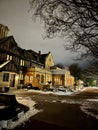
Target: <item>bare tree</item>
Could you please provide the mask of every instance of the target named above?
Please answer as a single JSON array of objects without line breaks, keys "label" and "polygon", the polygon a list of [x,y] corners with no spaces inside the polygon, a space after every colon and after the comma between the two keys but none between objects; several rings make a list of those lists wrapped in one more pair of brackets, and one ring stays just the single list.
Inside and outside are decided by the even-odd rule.
[{"label": "bare tree", "polygon": [[70,69],[71,75],[72,75],[76,78],[74,79],[77,80],[82,79],[82,70],[79,66],[78,64],[74,63],[69,66],[69,71]]},{"label": "bare tree", "polygon": [[[64,46],[67,48],[65,49],[70,49],[73,51],[77,51],[81,50],[81,55],[84,56],[93,56],[97,58],[98,58],[98,0],[31,0],[30,5],[31,5],[31,9],[33,9],[33,16],[38,17],[40,17],[44,22],[45,23],[46,35],[48,38],[52,38],[58,35],[63,37],[66,38],[66,37],[71,39],[69,44]],[[82,51],[81,49],[82,47]]]},{"label": "bare tree", "polygon": [[89,82],[89,85],[97,85],[98,87],[98,59],[95,59],[91,61],[92,62],[88,64],[90,65],[84,70],[82,72],[83,82],[84,80],[85,84],[86,86]]},{"label": "bare tree", "polygon": [[98,60],[94,59],[89,65],[88,68],[85,69],[83,73],[84,77],[88,77],[98,79]]}]

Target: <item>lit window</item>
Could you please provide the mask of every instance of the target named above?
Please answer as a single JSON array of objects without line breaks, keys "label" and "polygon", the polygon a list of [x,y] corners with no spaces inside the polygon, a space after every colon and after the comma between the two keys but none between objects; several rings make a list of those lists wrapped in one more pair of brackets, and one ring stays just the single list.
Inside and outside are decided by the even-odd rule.
[{"label": "lit window", "polygon": [[10,60],[12,60],[12,56],[10,56]]},{"label": "lit window", "polygon": [[24,60],[20,60],[20,65],[23,66],[24,66]]},{"label": "lit window", "polygon": [[30,76],[30,83],[34,82],[33,81],[33,76]]},{"label": "lit window", "polygon": [[40,75],[38,74],[37,73],[36,77],[38,81],[39,83],[40,81]]},{"label": "lit window", "polygon": [[12,56],[8,55],[7,56],[7,60],[12,60]]},{"label": "lit window", "polygon": [[23,74],[20,74],[19,78],[22,80],[23,80]]},{"label": "lit window", "polygon": [[8,55],[7,55],[7,59],[8,61],[10,56]]},{"label": "lit window", "polygon": [[20,60],[20,64],[22,67],[22,60]]},{"label": "lit window", "polygon": [[25,82],[28,83],[29,81],[29,76],[26,75],[25,78]]}]

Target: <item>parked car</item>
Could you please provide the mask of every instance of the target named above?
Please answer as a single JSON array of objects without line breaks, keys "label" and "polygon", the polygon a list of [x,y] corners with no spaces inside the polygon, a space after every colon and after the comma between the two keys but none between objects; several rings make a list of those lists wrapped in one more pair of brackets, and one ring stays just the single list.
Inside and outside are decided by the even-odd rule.
[{"label": "parked car", "polygon": [[61,91],[67,92],[66,91],[66,87],[62,86],[59,86],[58,90]]},{"label": "parked car", "polygon": [[35,86],[33,86],[32,89],[36,90],[40,90],[39,87]]},{"label": "parked car", "polygon": [[33,89],[33,88],[32,84],[28,83],[23,86],[24,90],[25,88],[28,89]]}]

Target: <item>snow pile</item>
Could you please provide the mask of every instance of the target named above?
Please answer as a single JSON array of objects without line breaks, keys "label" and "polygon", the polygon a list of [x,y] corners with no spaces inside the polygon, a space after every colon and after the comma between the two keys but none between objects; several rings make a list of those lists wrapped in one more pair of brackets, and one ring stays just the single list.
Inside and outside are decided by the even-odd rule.
[{"label": "snow pile", "polygon": [[1,107],[0,105],[0,109],[3,109],[8,107],[3,105]]},{"label": "snow pile", "polygon": [[44,94],[53,94],[53,92],[51,91],[46,91],[38,90],[34,90],[30,89],[32,90],[26,90],[29,92],[39,93]]},{"label": "snow pile", "polygon": [[17,117],[18,119],[14,121],[13,120],[13,119],[8,120],[4,120],[0,121],[0,130],[4,128],[8,129],[12,129],[24,122],[26,121],[32,116],[38,113],[40,111],[36,109],[35,110],[34,105],[37,104],[28,97],[25,98],[19,97],[17,99],[18,102],[29,107],[29,112],[28,110],[25,114],[23,111],[19,113]]},{"label": "snow pile", "polygon": [[73,94],[73,92],[67,91],[68,92],[58,91],[56,92],[55,92],[52,94],[59,95],[69,95]]},{"label": "snow pile", "polygon": [[90,92],[98,92],[98,87],[85,87],[81,89],[76,91],[77,94],[83,92],[87,91]]},{"label": "snow pile", "polygon": [[28,90],[28,92],[32,92],[44,94],[48,94],[61,95],[70,95],[74,93],[75,92],[66,91],[68,92],[58,91],[47,91],[35,90]]},{"label": "snow pile", "polygon": [[66,99],[68,100],[64,100],[60,101],[63,103],[74,104],[82,104],[84,102],[82,100],[78,100],[70,99]]}]

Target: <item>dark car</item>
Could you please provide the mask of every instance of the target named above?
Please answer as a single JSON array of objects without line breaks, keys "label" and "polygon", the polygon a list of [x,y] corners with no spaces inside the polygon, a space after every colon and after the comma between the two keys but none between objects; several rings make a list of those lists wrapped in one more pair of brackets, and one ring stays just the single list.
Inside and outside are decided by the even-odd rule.
[{"label": "dark car", "polygon": [[23,87],[25,90],[25,88],[28,89],[33,89],[33,88],[32,84],[28,83],[27,85],[26,83]]}]

